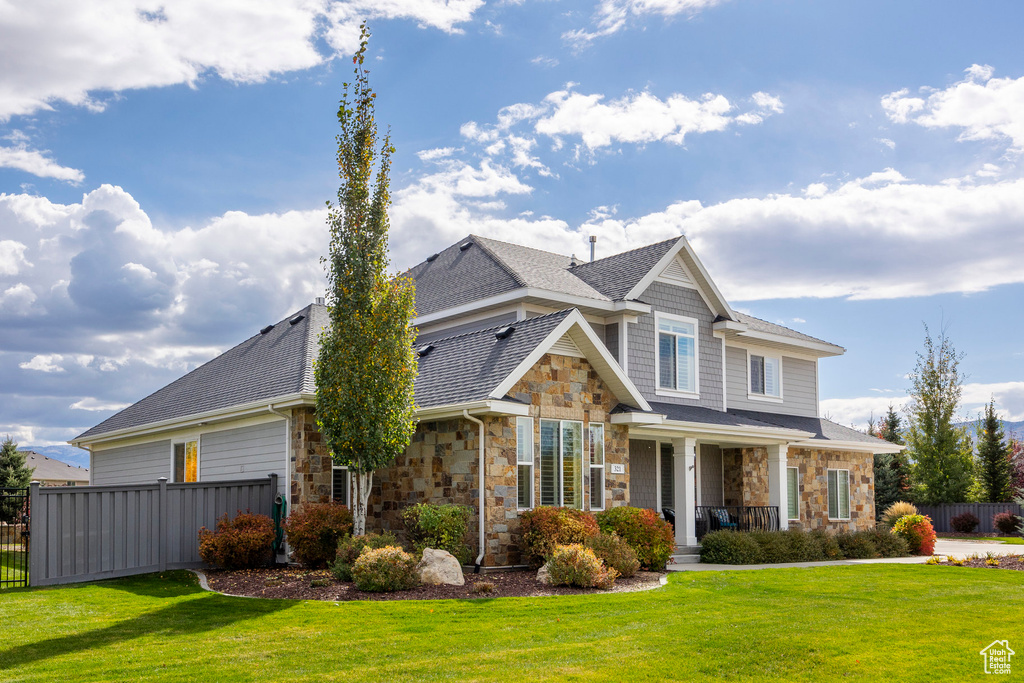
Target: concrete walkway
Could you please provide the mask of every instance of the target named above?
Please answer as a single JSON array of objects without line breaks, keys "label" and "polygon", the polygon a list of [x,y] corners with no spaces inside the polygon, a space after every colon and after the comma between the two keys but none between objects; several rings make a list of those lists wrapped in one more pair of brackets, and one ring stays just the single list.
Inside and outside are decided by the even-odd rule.
[{"label": "concrete walkway", "polygon": [[[810,562],[744,565],[704,564],[699,563],[689,564],[669,564],[667,571],[728,571],[785,568],[803,568],[886,563],[918,564],[926,562],[928,558],[924,556],[912,557]],[[983,556],[989,552],[998,555],[1024,555],[1024,545],[1013,545],[996,542],[941,538],[936,540],[935,555],[960,558],[977,553]]]}]

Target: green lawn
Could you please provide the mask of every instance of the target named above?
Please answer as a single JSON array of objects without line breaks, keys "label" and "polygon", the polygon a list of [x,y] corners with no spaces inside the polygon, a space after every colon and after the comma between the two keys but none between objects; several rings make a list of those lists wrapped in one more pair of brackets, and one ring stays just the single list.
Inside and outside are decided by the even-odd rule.
[{"label": "green lawn", "polygon": [[1004,544],[1019,545],[1024,545],[1024,538],[1018,537],[994,537],[990,538],[984,538],[980,540],[989,541],[1000,541]]},{"label": "green lawn", "polygon": [[106,680],[217,681],[623,680],[636,681],[727,679],[811,680],[874,679],[929,682],[983,677],[980,650],[994,640],[1019,637],[1024,606],[1024,572],[915,565],[874,565],[671,574],[667,587],[644,593],[551,598],[456,601],[323,603],[232,598],[200,591],[192,574],[178,572],[49,589],[16,589],[0,593],[3,638],[0,642],[0,681]]},{"label": "green lawn", "polygon": [[0,580],[5,581],[22,579],[24,575],[24,569],[27,564],[27,556],[24,551],[16,550],[5,546],[0,552]]}]

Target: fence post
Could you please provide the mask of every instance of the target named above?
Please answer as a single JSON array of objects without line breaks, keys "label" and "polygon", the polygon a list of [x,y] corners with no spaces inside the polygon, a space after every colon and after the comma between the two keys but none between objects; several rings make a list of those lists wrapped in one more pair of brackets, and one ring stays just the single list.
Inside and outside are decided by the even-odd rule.
[{"label": "fence post", "polygon": [[40,481],[31,481],[30,486],[29,513],[29,532],[28,542],[29,564],[29,586],[39,585],[35,583],[42,577],[44,562],[43,552],[46,542],[44,530],[46,524],[35,524],[37,516],[45,518],[42,508],[40,493]]},{"label": "fence post", "polygon": [[168,506],[167,495],[167,486],[168,480],[165,476],[158,478],[159,489],[158,490],[158,502],[157,500],[159,518],[158,523],[158,558],[159,571],[166,571],[167,559],[169,551],[169,525],[167,522]]}]

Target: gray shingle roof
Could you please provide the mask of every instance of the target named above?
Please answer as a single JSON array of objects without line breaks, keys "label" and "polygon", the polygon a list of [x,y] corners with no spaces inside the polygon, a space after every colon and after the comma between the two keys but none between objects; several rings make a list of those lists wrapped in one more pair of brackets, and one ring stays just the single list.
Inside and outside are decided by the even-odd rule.
[{"label": "gray shingle roof", "polygon": [[[317,304],[312,304],[279,322],[267,334],[257,334],[81,434],[78,439],[162,421],[296,393],[313,391],[312,362],[318,347],[319,332],[328,322],[327,307]],[[288,321],[299,315],[304,317],[292,326]]]},{"label": "gray shingle roof", "polygon": [[849,441],[880,445],[887,443],[883,440],[868,435],[851,428],[843,426],[823,418],[796,416],[751,411],[735,410],[730,409],[728,412],[737,416],[766,423],[785,428],[810,432],[814,435],[811,440],[834,441]]},{"label": "gray shingle roof", "polygon": [[[521,288],[526,285],[517,278],[487,250],[479,248],[472,235],[443,250],[433,261],[424,261],[411,269],[406,273],[416,281],[416,315],[421,316]],[[460,246],[468,242],[474,245],[462,251]]]},{"label": "gray shingle roof", "polygon": [[34,470],[31,479],[42,481],[89,481],[89,469],[78,467],[46,456],[34,451],[23,451],[26,457],[26,466]]},{"label": "gray shingle roof", "polygon": [[495,337],[497,327],[431,341],[433,349],[419,360],[419,371],[415,383],[415,398],[417,406],[421,408],[485,399],[538,345],[573,309],[569,309],[514,323],[515,330],[507,339],[500,340]]},{"label": "gray shingle roof", "polygon": [[725,426],[761,427],[765,428],[779,426],[741,415],[733,411],[726,412],[704,407],[664,403],[651,403],[652,412],[663,414],[670,420]]},{"label": "gray shingle roof", "polygon": [[669,250],[678,242],[680,237],[668,240],[579,265],[572,270],[573,275],[583,280],[612,300],[622,300],[636,284],[640,282]]},{"label": "gray shingle roof", "polygon": [[826,344],[831,344],[831,343],[809,335],[757,318],[753,316],[736,311],[738,321],[747,325],[749,329],[790,338]]},{"label": "gray shingle roof", "polygon": [[554,291],[577,296],[607,301],[611,299],[576,276],[576,268],[570,269],[571,257],[513,244],[475,236],[470,237],[492,254],[505,265],[524,286]]}]

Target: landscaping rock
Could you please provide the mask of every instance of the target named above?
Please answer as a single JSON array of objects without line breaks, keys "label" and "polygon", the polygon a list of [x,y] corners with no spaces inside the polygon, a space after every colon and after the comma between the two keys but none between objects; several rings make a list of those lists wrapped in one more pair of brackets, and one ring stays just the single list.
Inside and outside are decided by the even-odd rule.
[{"label": "landscaping rock", "polygon": [[537,575],[537,582],[546,585],[550,585],[551,581],[550,578],[550,574],[547,565],[545,564],[538,570]]},{"label": "landscaping rock", "polygon": [[427,548],[423,552],[422,560],[416,566],[422,583],[428,585],[464,585],[465,581],[460,563],[453,555],[446,551]]}]

